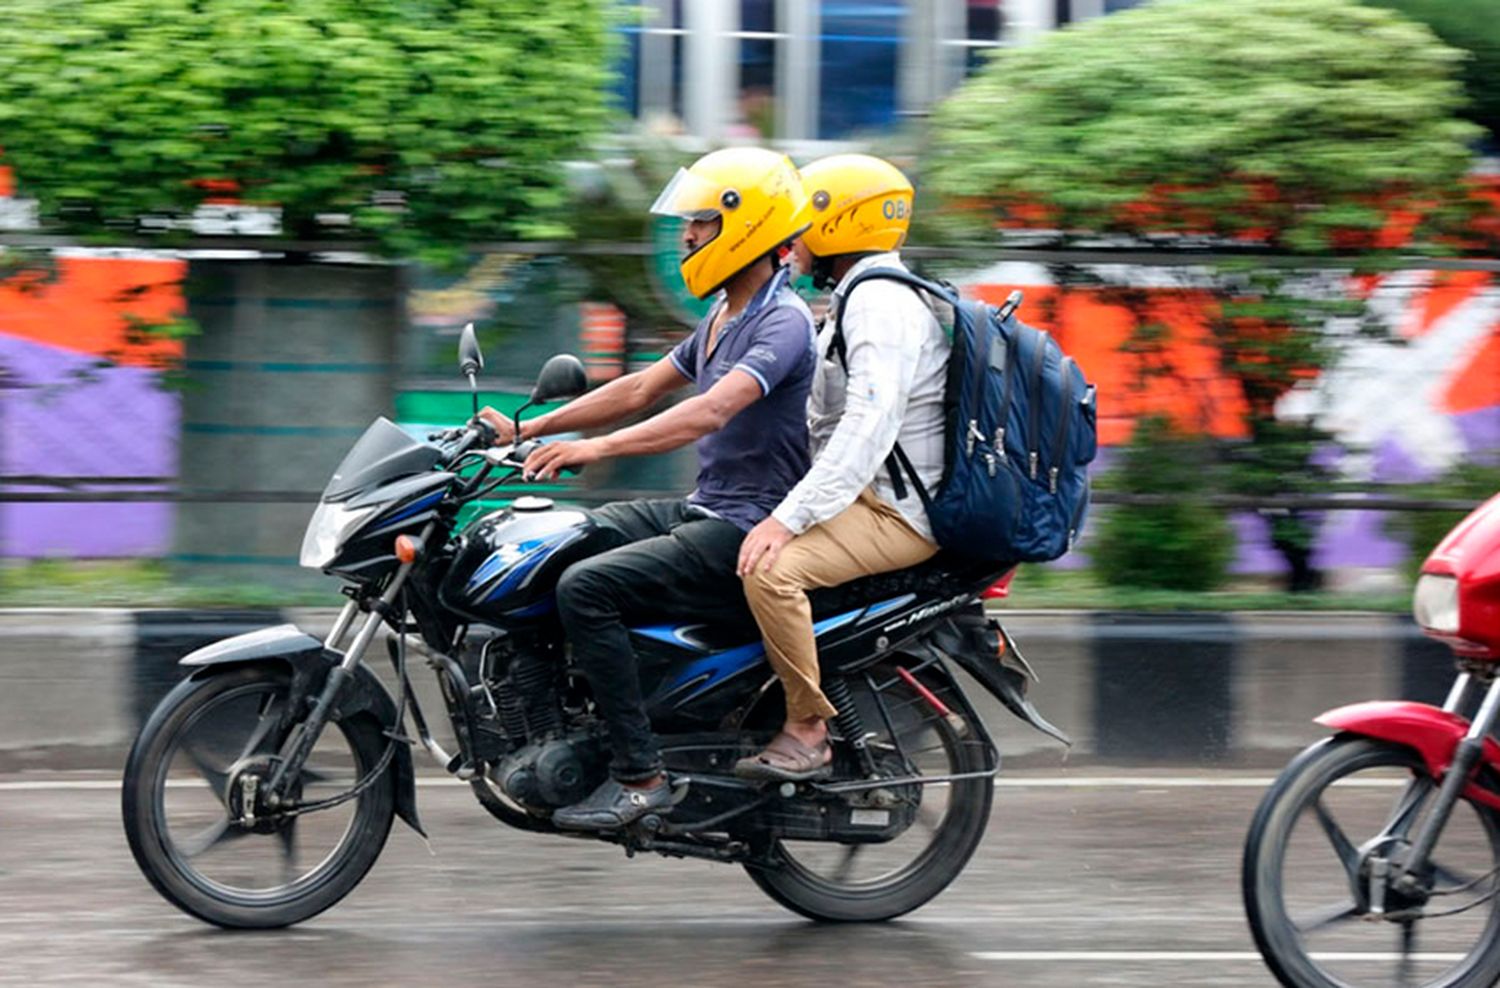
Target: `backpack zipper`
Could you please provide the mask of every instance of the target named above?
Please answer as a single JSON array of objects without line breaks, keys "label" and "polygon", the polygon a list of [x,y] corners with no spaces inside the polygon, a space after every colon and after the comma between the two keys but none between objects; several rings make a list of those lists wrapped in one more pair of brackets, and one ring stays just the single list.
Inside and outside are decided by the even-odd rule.
[{"label": "backpack zipper", "polygon": [[1044,330],[1038,332],[1037,343],[1033,358],[1032,383],[1029,431],[1029,474],[1031,479],[1037,479],[1039,464],[1039,439],[1041,394],[1049,334]]},{"label": "backpack zipper", "polygon": [[971,320],[971,332],[965,342],[971,349],[966,356],[973,360],[974,366],[970,391],[972,417],[968,423],[967,453],[972,457],[977,443],[985,441],[985,436],[979,426],[979,419],[983,406],[982,399],[985,370],[988,363],[987,353],[981,358],[981,343],[988,340],[981,340],[982,328],[990,323],[987,317],[982,325],[976,320]]},{"label": "backpack zipper", "polygon": [[1059,470],[1066,451],[1073,401],[1073,385],[1074,381],[1071,371],[1074,362],[1071,357],[1063,356],[1060,367],[1064,380],[1064,388],[1055,435],[1051,465],[1049,471],[1049,492],[1056,493]]},{"label": "backpack zipper", "polygon": [[1005,365],[1001,370],[1001,409],[999,409],[999,424],[995,428],[995,450],[1004,461],[1005,457],[1005,428],[1011,419],[1011,358],[1017,350],[1005,336],[1004,327],[998,327],[995,332],[1005,349]]}]

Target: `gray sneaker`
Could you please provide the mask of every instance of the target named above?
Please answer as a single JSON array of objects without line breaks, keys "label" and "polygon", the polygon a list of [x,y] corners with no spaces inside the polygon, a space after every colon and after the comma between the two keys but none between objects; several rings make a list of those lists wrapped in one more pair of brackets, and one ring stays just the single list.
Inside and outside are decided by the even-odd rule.
[{"label": "gray sneaker", "polygon": [[554,811],[552,821],[558,828],[573,830],[619,830],[649,813],[666,815],[675,803],[671,784],[663,784],[651,789],[630,788],[611,778],[603,783],[590,795],[578,803]]}]

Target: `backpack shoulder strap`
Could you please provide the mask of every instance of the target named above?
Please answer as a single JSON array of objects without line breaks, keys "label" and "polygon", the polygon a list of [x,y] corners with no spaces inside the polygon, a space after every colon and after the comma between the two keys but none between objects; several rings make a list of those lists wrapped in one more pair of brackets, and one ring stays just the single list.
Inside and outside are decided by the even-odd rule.
[{"label": "backpack shoulder strap", "polygon": [[899,282],[917,290],[932,294],[956,309],[960,303],[959,293],[951,285],[924,278],[902,268],[874,267],[857,274],[840,293],[830,350],[837,355],[847,370],[847,347],[843,331],[843,320],[847,299],[854,289],[864,282],[874,280],[887,280]]},{"label": "backpack shoulder strap", "polygon": [[[843,320],[848,297],[857,286],[869,280],[890,280],[905,284],[914,289],[931,293],[956,308],[959,304],[958,293],[949,285],[928,280],[903,269],[874,267],[855,276],[840,294],[829,350],[836,355],[847,374],[847,346],[843,332]],[[897,442],[884,463],[891,479],[893,493],[898,500],[905,500],[907,493],[902,471],[909,477],[930,517],[932,511],[931,500],[913,466]]]}]

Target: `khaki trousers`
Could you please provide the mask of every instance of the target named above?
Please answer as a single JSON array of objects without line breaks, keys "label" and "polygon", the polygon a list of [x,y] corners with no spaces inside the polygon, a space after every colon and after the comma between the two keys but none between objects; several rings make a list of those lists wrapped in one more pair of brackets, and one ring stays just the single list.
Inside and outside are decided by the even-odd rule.
[{"label": "khaki trousers", "polygon": [[839,585],[856,578],[910,567],[935,555],[937,547],[917,533],[894,508],[866,489],[851,506],[831,520],[813,527],[788,542],[769,571],[759,567],[743,580],[747,600],[761,630],[769,660],[784,685],[788,721],[833,717],[837,712],[822,692],[808,590]]}]

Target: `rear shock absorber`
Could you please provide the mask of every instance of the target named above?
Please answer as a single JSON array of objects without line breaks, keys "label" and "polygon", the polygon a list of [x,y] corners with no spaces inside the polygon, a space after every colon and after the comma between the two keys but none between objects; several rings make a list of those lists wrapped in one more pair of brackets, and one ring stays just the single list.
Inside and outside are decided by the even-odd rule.
[{"label": "rear shock absorber", "polygon": [[843,677],[834,677],[821,685],[824,693],[837,712],[834,722],[840,735],[853,749],[858,757],[862,768],[867,775],[875,775],[875,763],[868,747],[868,738],[862,716],[856,704],[848,681]]}]

